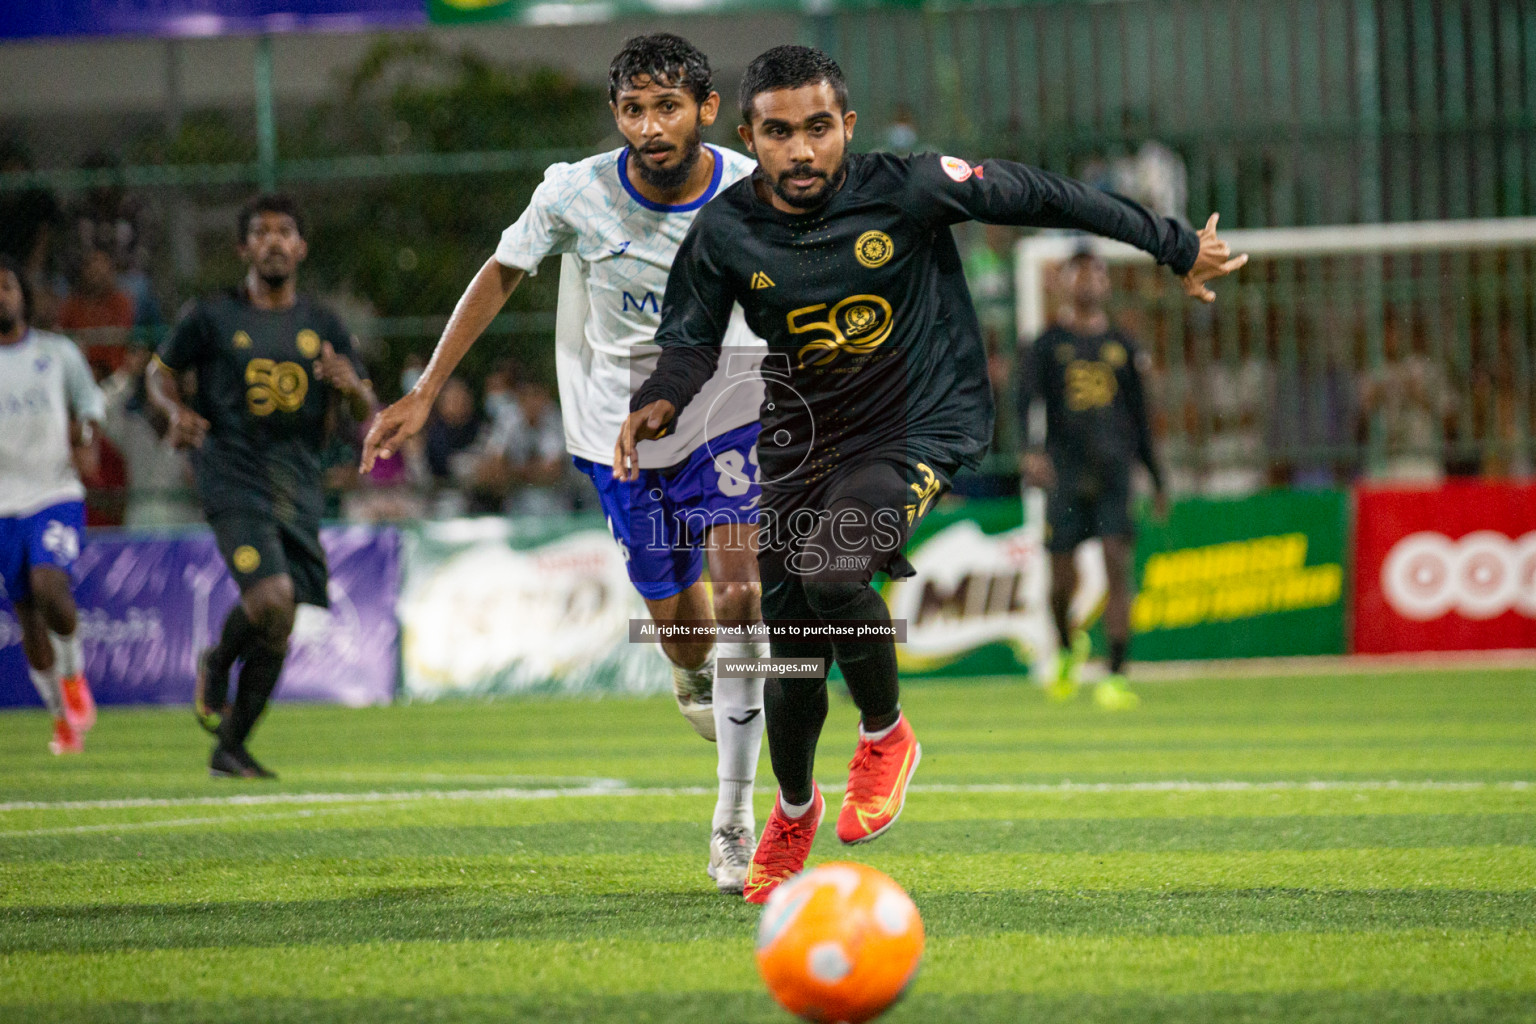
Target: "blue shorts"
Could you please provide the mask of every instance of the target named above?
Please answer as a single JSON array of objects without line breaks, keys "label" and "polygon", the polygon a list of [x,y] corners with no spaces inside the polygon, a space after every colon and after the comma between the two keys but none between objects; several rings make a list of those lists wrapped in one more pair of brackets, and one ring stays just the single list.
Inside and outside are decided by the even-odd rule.
[{"label": "blue shorts", "polygon": [[39,566],[52,566],[68,572],[79,555],[85,524],[84,504],[80,501],[66,501],[25,517],[0,518],[0,582],[7,597],[13,602],[29,599],[31,594],[30,569]]},{"label": "blue shorts", "polygon": [[611,466],[576,457],[572,462],[595,484],[609,528],[623,552],[631,581],[644,599],[659,600],[681,593],[700,579],[703,566],[701,545],[709,528],[720,525],[756,522],[761,495],[756,446],[759,424],[751,423],[716,437],[693,451],[683,463],[664,469],[642,469],[634,482],[614,480]]}]

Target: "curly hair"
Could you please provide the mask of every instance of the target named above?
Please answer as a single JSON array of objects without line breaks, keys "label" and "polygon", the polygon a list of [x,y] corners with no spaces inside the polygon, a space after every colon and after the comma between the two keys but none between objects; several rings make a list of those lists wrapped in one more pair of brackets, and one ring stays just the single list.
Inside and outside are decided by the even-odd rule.
[{"label": "curly hair", "polygon": [[684,38],[671,33],[657,33],[629,38],[611,63],[609,70],[609,101],[616,102],[619,93],[633,86],[638,79],[644,78],[663,86],[686,89],[697,103],[703,103],[713,89],[711,68],[707,57]]}]

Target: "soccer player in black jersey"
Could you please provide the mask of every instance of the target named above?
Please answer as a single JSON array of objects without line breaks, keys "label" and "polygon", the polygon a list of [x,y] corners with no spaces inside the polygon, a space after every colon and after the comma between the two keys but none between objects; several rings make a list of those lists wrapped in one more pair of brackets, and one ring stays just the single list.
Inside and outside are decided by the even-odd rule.
[{"label": "soccer player in black jersey", "polygon": [[[887,607],[870,584],[874,573],[911,574],[900,548],[958,469],[977,464],[992,433],[993,413],[982,342],[949,225],[964,220],[1083,229],[1135,244],[1180,274],[1190,295],[1214,300],[1204,282],[1240,267],[1211,227],[1198,234],[1126,200],[1024,165],[990,159],[977,164],[951,157],[848,153],[855,121],[840,68],[818,49],[781,45],[754,59],[741,81],[742,139],[759,160],[758,171],[720,194],[700,211],[672,266],[656,340],[663,350],[654,373],[636,392],[614,454],[616,476],[634,477],[636,441],[661,434],[714,371],[733,304],[741,304],[750,328],[768,343],[759,453],[763,503],[758,552],[765,622],[889,623]],[[882,834],[898,817],[921,750],[900,711],[894,643],[787,637],[775,631],[770,639],[775,657],[836,659],[863,720],[836,831],[846,844]],[[744,895],[757,903],[804,864],[824,806],[812,776],[815,748],[827,711],[825,679],[769,679],[764,698],[770,754],[781,792],[758,845]]]},{"label": "soccer player in black jersey", "polygon": [[[219,738],[209,762],[214,777],[273,777],[247,752],[246,740],[278,683],[298,603],[327,607],[328,568],[319,537],[323,498],[320,457],[328,425],[339,399],[360,423],[377,405],[356,355],[350,333],[332,312],[297,290],[297,269],[307,254],[301,215],[291,197],[265,194],[245,205],[238,218],[239,252],[249,271],[237,287],[198,301],[182,319],[146,371],[150,395],[169,417],[171,439],[176,445],[197,448],[194,463],[201,502],[223,557],[242,595],[225,620],[219,641],[198,657],[195,709],[201,724]],[[194,370],[197,384],[190,405],[184,403],[177,377]],[[241,663],[234,700],[228,700],[229,677],[237,661]]]},{"label": "soccer player in black jersey", "polygon": [[1108,587],[1104,616],[1109,645],[1109,674],[1093,692],[1096,703],[1109,711],[1134,708],[1140,699],[1126,687],[1123,671],[1130,642],[1131,564],[1134,527],[1130,508],[1131,468],[1137,460],[1144,464],[1152,478],[1160,516],[1166,504],[1161,468],[1154,452],[1141,373],[1144,357],[1132,339],[1112,325],[1106,309],[1111,284],[1104,264],[1090,249],[1079,249],[1062,267],[1059,282],[1068,302],[1059,320],[1030,344],[1021,363],[1018,396],[1022,438],[1031,436],[1030,407],[1037,398],[1045,403],[1045,442],[1026,451],[1021,466],[1026,482],[1048,491],[1046,544],[1051,564],[1051,608],[1061,645],[1056,677],[1046,691],[1055,700],[1069,700],[1076,692],[1079,672],[1092,647],[1086,632],[1070,626],[1070,604],[1077,585],[1075,548],[1093,537],[1101,537]]}]

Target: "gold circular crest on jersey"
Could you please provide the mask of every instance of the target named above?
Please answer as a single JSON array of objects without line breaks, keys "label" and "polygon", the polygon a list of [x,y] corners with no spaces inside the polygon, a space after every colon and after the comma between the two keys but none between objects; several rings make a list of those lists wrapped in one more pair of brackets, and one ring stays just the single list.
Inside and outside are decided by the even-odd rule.
[{"label": "gold circular crest on jersey", "polygon": [[855,250],[856,257],[861,264],[869,268],[877,268],[889,261],[894,251],[894,246],[890,236],[879,230],[865,231],[856,241]]},{"label": "gold circular crest on jersey", "polygon": [[1108,342],[1101,347],[1100,354],[1102,361],[1111,367],[1117,369],[1125,365],[1127,361],[1127,353],[1125,347],[1118,342]]},{"label": "gold circular crest on jersey", "polygon": [[241,545],[233,552],[232,561],[235,569],[240,573],[248,574],[256,570],[259,566],[261,561],[260,556],[256,549],[249,545]]},{"label": "gold circular crest on jersey", "polygon": [[318,334],[313,330],[307,328],[299,331],[296,337],[296,345],[300,353],[307,358],[316,358],[320,352],[321,340]]},{"label": "gold circular crest on jersey", "polygon": [[249,334],[243,330],[237,330],[232,337],[231,342],[233,347],[237,349],[249,349],[252,345],[252,340]]}]

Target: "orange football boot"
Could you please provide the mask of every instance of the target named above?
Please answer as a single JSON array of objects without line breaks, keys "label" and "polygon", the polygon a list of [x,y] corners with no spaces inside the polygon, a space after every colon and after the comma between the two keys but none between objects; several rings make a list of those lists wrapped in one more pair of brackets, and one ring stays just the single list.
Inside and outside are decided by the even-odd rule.
[{"label": "orange football boot", "polygon": [[877,741],[871,741],[861,733],[856,753],[850,763],[849,778],[837,824],[837,835],[844,844],[863,843],[877,838],[893,825],[903,810],[908,784],[921,759],[921,747],[903,714],[890,732]]},{"label": "orange football boot", "polygon": [[62,701],[66,718],[73,729],[81,733],[87,732],[94,726],[96,719],[96,707],[93,696],[82,673],[61,680]]}]

